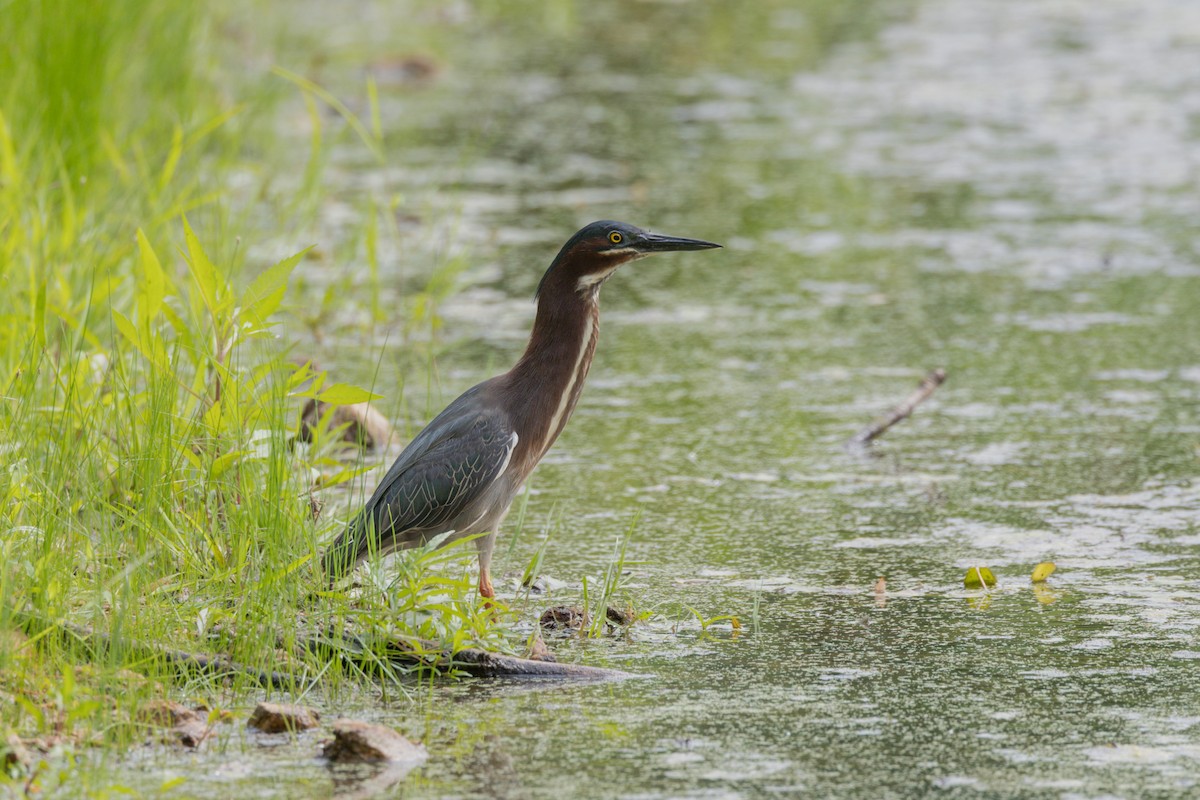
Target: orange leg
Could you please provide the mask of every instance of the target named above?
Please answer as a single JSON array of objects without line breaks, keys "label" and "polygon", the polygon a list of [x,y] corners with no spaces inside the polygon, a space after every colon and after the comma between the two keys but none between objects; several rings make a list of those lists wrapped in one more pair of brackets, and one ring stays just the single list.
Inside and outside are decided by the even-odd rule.
[{"label": "orange leg", "polygon": [[489,608],[492,606],[491,601],[495,596],[494,589],[490,578],[490,574],[487,567],[481,567],[479,581],[479,593],[481,597],[485,598],[485,606]]},{"label": "orange leg", "polygon": [[491,601],[495,596],[490,576],[490,563],[496,534],[495,529],[477,540],[477,546],[479,558],[479,595],[485,599],[484,606],[489,609],[493,607]]}]

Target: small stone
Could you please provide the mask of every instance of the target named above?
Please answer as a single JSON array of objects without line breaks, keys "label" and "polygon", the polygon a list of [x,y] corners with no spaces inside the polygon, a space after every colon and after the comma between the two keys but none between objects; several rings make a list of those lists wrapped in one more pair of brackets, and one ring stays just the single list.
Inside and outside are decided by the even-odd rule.
[{"label": "small stone", "polygon": [[186,747],[193,748],[199,747],[213,733],[212,729],[205,720],[198,718],[183,721],[170,729],[164,736],[164,740],[173,741]]},{"label": "small stone", "polygon": [[196,711],[172,700],[154,700],[142,707],[139,717],[144,723],[165,727],[172,727],[188,721],[200,718]]},{"label": "small stone", "polygon": [[541,637],[540,632],[535,632],[534,636],[530,642],[527,649],[526,658],[536,661],[549,662],[556,662],[557,658],[550,650]]},{"label": "small stone", "polygon": [[541,627],[549,629],[578,629],[584,624],[585,612],[581,608],[573,606],[558,606],[547,609],[542,615],[539,620]]},{"label": "small stone", "polygon": [[609,623],[620,626],[627,626],[632,624],[633,620],[633,615],[628,612],[619,610],[611,606],[606,608],[606,617]]},{"label": "small stone", "polygon": [[319,724],[320,714],[316,711],[305,706],[259,702],[248,720],[247,725],[265,733],[297,732],[314,728]]},{"label": "small stone", "polygon": [[334,739],[326,743],[322,754],[332,762],[351,763],[377,761],[400,762],[422,762],[428,757],[423,745],[414,744],[391,728],[386,726],[347,719],[339,719],[332,724]]},{"label": "small stone", "polygon": [[169,729],[162,734],[162,740],[169,743],[177,743],[187,747],[197,747],[212,734],[212,729],[208,723],[207,716],[174,701],[168,700],[153,701],[142,708],[139,717],[145,723]]},{"label": "small stone", "polygon": [[[539,621],[542,628],[553,630],[577,630],[589,624],[589,616],[586,610],[576,606],[557,606],[548,609],[542,614]],[[616,626],[627,626],[633,623],[633,615],[612,607],[607,607],[605,613],[607,623]]]}]

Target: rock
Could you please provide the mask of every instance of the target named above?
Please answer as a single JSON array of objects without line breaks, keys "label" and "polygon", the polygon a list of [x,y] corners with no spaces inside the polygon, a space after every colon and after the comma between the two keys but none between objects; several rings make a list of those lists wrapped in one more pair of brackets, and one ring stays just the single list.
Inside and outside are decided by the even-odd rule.
[{"label": "rock", "polygon": [[305,706],[259,702],[247,722],[248,726],[265,733],[293,733],[314,728],[319,724],[320,714],[316,711]]},{"label": "rock", "polygon": [[549,649],[542,638],[541,639],[540,631],[536,631],[528,646],[526,656],[529,660],[545,662],[557,662],[557,658]]},{"label": "rock", "polygon": [[628,626],[632,624],[634,620],[633,614],[629,612],[619,610],[613,607],[607,607],[606,612],[606,617],[609,623],[621,626]]},{"label": "rock", "polygon": [[349,763],[384,761],[391,762],[422,762],[428,757],[424,746],[414,744],[391,728],[386,726],[347,719],[339,719],[332,724],[334,739],[326,743],[322,754],[332,762]]},{"label": "rock", "polygon": [[297,439],[302,442],[311,442],[314,430],[325,416],[329,414],[328,429],[335,429],[345,426],[341,436],[341,440],[367,450],[383,449],[397,441],[393,426],[384,416],[368,403],[361,403],[332,407],[326,403],[310,399],[303,407]]},{"label": "rock", "polygon": [[171,700],[159,700],[150,703],[143,707],[139,715],[143,722],[170,729],[163,733],[162,739],[167,742],[173,742],[188,747],[197,747],[212,734],[212,729],[208,723],[207,714],[202,715],[197,711]]},{"label": "rock", "polygon": [[212,733],[212,728],[203,720],[198,717],[191,720],[186,720],[175,726],[165,733],[164,740],[172,741],[189,748],[199,747]]},{"label": "rock", "polygon": [[[540,618],[540,625],[544,628],[555,630],[570,629],[579,629],[590,623],[586,610],[576,606],[558,606],[547,609]],[[606,607],[606,619],[609,624],[621,626],[626,626],[633,623],[632,615],[612,607]]]},{"label": "rock", "polygon": [[569,606],[557,606],[548,609],[542,614],[539,620],[541,627],[551,629],[578,629],[583,626],[585,618],[585,611],[579,607]]},{"label": "rock", "polygon": [[165,727],[175,726],[184,721],[200,718],[196,711],[172,700],[154,700],[142,707],[139,717],[144,723]]}]

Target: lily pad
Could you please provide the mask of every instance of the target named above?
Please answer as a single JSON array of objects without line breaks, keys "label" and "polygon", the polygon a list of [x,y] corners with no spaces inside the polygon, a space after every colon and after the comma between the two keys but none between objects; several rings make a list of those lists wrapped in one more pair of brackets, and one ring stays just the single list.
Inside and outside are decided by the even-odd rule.
[{"label": "lily pad", "polygon": [[966,573],[963,580],[964,587],[968,589],[973,589],[990,588],[996,585],[996,578],[988,567],[970,567]]}]

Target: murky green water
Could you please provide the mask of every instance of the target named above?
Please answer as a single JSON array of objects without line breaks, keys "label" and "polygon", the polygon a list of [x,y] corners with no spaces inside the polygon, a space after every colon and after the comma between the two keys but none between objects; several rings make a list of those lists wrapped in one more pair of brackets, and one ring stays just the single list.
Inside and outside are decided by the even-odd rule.
[{"label": "murky green water", "polygon": [[[381,170],[348,145],[326,203],[327,242],[354,241],[367,198],[402,194],[397,235],[381,239],[382,307],[397,309],[387,352],[361,352],[362,334],[332,327],[316,351],[341,380],[407,380],[408,423],[424,422],[425,374],[411,375],[422,336],[404,337],[406,301],[437,262],[465,253],[467,289],[446,301],[438,367],[443,401],[517,357],[532,316],[531,290],[561,241],[583,223],[604,216],[728,245],[721,252],[658,257],[628,267],[605,286],[600,348],[577,416],[534,478],[523,537],[501,534],[498,589],[510,591],[549,528],[543,571],[571,588],[514,604],[531,616],[602,573],[634,518],[626,594],[655,617],[623,636],[590,643],[550,640],[561,659],[624,668],[650,677],[616,684],[548,687],[465,682],[357,714],[385,720],[426,742],[432,759],[388,791],[402,797],[1181,797],[1200,790],[1200,449],[1200,261],[1195,250],[1200,148],[1200,9],[1182,0],[1081,4],[1055,0],[933,0],[910,4],[808,2],[789,4],[614,3],[603,9],[532,3],[503,22],[460,5],[432,13],[299,14],[322,79],[354,85],[366,63],[429,51],[442,68],[425,86],[382,80],[383,116],[395,153]],[[136,781],[184,773],[194,795],[324,797],[332,785],[311,738],[277,746],[237,736],[184,764],[176,755],[138,760]],[[949,382],[867,458],[844,452],[842,441],[905,395],[935,365],[947,368]],[[362,252],[347,244],[305,278],[310,294],[352,277],[344,320],[370,305]],[[989,564],[1001,583],[987,598],[960,588],[964,570]],[[1027,576],[1044,559],[1059,565],[1047,588],[1035,593]],[[687,607],[706,617],[739,615],[740,635],[721,622],[705,633]]]}]

